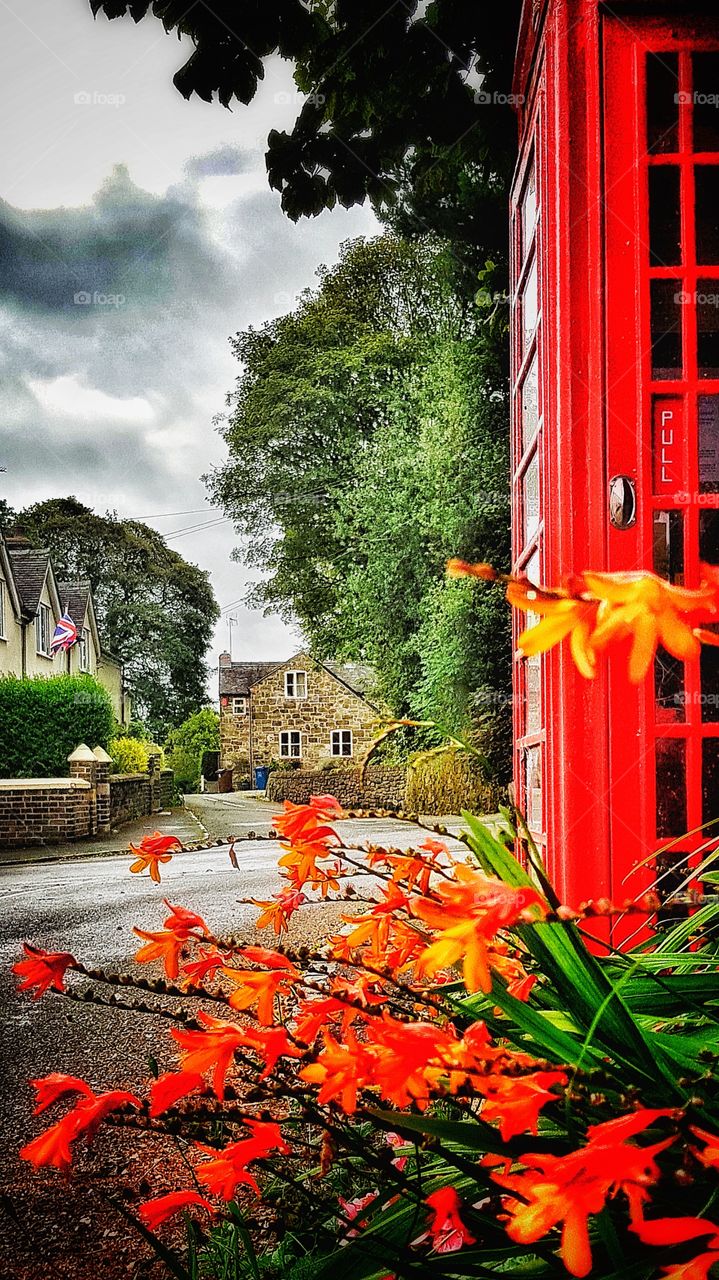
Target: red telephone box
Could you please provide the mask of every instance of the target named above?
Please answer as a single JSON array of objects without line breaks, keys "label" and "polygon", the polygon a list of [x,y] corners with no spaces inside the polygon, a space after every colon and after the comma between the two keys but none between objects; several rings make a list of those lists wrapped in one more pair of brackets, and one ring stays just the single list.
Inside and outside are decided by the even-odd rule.
[{"label": "red telephone box", "polygon": [[[714,4],[565,0],[525,0],[514,85],[519,105],[520,155],[512,193],[513,381],[513,569],[547,584],[586,567],[623,571],[650,568],[674,582],[698,586],[700,560],[719,564],[719,17]],[[593,682],[580,677],[565,647],[539,658],[519,659],[515,667],[516,794],[565,902],[605,894],[619,900],[640,891],[656,877],[655,853],[668,885],[686,870],[686,857],[716,846],[719,828],[700,829],[719,815],[719,650],[707,648],[698,661],[682,663],[660,652],[653,678],[638,688],[628,683],[625,657],[612,656]]]}]

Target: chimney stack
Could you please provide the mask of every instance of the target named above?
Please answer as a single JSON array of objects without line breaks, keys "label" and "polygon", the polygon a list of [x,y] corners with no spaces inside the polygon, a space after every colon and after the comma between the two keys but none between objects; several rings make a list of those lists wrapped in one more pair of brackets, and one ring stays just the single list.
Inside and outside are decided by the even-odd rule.
[{"label": "chimney stack", "polygon": [[219,655],[219,664],[220,668],[230,666],[231,664],[231,656],[229,652],[225,651]]}]

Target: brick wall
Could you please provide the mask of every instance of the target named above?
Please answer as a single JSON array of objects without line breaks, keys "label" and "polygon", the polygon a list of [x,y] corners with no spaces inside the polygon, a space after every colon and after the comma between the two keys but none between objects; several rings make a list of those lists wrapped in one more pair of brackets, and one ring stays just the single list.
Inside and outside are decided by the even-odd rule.
[{"label": "brick wall", "polygon": [[118,774],[110,776],[110,823],[113,827],[137,817],[148,815],[151,811],[150,779],[144,772],[134,774]]},{"label": "brick wall", "polygon": [[88,833],[93,793],[90,783],[80,779],[26,779],[0,780],[0,848],[53,844],[75,839]]},{"label": "brick wall", "polygon": [[307,803],[312,795],[327,794],[334,796],[344,808],[366,808],[399,809],[404,807],[406,776],[405,770],[400,767],[378,766],[367,768],[363,785],[359,769],[345,769],[316,771],[302,770],[272,772],[268,781],[267,798],[274,803],[279,803],[287,799],[295,803]]}]

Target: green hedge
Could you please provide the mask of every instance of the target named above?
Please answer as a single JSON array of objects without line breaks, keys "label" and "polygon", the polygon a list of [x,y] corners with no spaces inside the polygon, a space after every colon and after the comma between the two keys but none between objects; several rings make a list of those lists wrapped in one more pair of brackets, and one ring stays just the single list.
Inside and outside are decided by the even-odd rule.
[{"label": "green hedge", "polygon": [[99,745],[106,749],[113,732],[114,717],[108,692],[90,675],[61,675],[48,678],[21,679],[13,676],[0,677],[0,777],[66,776],[68,772],[67,758],[79,743],[84,742],[92,748]]},{"label": "green hedge", "polygon": [[440,753],[422,753],[409,761],[406,791],[406,808],[409,812],[427,814],[457,814],[466,809],[480,815],[496,812],[499,804],[507,799],[502,787],[486,783],[476,758],[468,754],[453,750],[447,750]]}]

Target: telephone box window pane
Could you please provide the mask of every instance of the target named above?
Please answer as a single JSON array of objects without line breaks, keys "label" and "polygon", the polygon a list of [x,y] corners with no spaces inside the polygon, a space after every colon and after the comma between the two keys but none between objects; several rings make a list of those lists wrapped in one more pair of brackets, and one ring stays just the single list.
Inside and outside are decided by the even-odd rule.
[{"label": "telephone box window pane", "polygon": [[653,522],[653,549],[654,571],[657,575],[676,585],[683,585],[684,575],[683,516],[680,511],[655,511]]},{"label": "telephone box window pane", "polygon": [[521,401],[522,423],[522,447],[523,451],[527,448],[533,437],[537,428],[539,417],[538,388],[538,369],[537,358],[535,354],[526,373],[522,387]]},{"label": "telephone box window pane", "polygon": [[647,55],[647,111],[648,149],[650,153],[676,152],[678,148],[678,55],[670,53],[661,53]]},{"label": "telephone box window pane", "polygon": [[707,509],[700,512],[699,539],[699,559],[703,562],[714,565],[719,564],[719,510],[713,509]]},{"label": "telephone box window pane", "polygon": [[534,335],[536,329],[538,312],[538,292],[537,263],[535,258],[529,271],[524,287],[522,298],[522,322],[523,350],[526,350]]},{"label": "telephone box window pane", "polygon": [[[719,648],[704,643],[701,649],[700,660],[701,682],[701,720],[706,723],[719,723]],[[706,629],[715,632],[719,631],[717,624],[703,624]]]},{"label": "telephone box window pane", "polygon": [[650,167],[649,172],[650,250],[650,262],[652,266],[672,266],[681,262],[680,174],[679,167],[663,165]]},{"label": "telephone box window pane", "polygon": [[530,163],[521,199],[521,225],[522,247],[522,260],[525,259],[530,245],[536,221],[537,206],[536,195],[535,162],[533,158]]},{"label": "telephone box window pane", "polygon": [[719,395],[699,395],[698,399],[699,485],[701,493],[719,493]]},{"label": "telephone box window pane", "polygon": [[681,281],[656,279],[651,281],[651,326],[652,348],[652,376],[654,380],[681,379],[682,373],[682,302],[686,295],[682,291]]},{"label": "telephone box window pane", "polygon": [[697,340],[699,376],[707,378],[719,378],[719,280],[704,280],[697,281]]},{"label": "telephone box window pane", "polygon": [[539,500],[539,457],[536,449],[525,471],[523,481],[524,540],[525,544],[532,540],[538,529],[540,515]]},{"label": "telephone box window pane", "polygon": [[542,832],[542,787],[541,764],[541,748],[538,746],[529,748],[525,751],[525,779],[527,812],[526,816],[529,829],[534,832]]},{"label": "telephone box window pane", "polygon": [[657,739],[656,746],[656,815],[658,839],[671,839],[685,834],[687,830],[686,742],[682,739],[674,738]]},{"label": "telephone box window pane", "polygon": [[[719,817],[719,738],[706,738],[703,743],[702,754],[702,823],[707,823]],[[716,834],[716,828],[712,828],[709,834]]]},{"label": "telephone box window pane", "polygon": [[685,696],[684,665],[682,661],[660,648],[655,659],[655,719],[657,723],[680,723],[685,721]]},{"label": "telephone box window pane", "polygon": [[719,166],[711,165],[697,165],[695,169],[696,189],[696,235],[697,263],[719,266]]},{"label": "telephone box window pane", "polygon": [[694,151],[719,151],[719,55],[715,52],[693,54],[693,89]]},{"label": "telephone box window pane", "polygon": [[541,655],[537,654],[525,660],[526,692],[526,718],[525,733],[529,735],[539,732],[541,728]]}]

